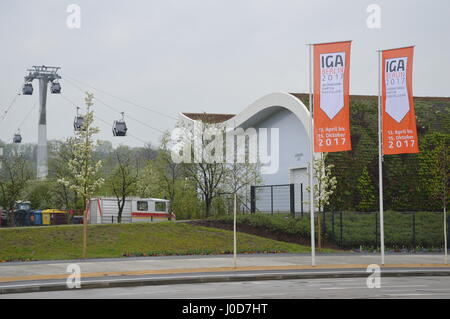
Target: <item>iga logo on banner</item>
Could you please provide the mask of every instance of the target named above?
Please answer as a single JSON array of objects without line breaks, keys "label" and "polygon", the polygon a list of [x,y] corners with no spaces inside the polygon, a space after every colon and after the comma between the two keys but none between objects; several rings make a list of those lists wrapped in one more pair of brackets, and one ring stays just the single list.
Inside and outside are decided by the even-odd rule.
[{"label": "iga logo on banner", "polygon": [[350,61],[351,41],[344,41],[342,42],[326,43],[314,45],[314,56],[313,61],[314,75],[314,89],[313,93],[314,117],[314,152],[334,152],[351,150],[350,126],[349,115],[349,79]]},{"label": "iga logo on banner", "polygon": [[399,124],[405,116],[410,111],[409,98],[407,88],[407,83],[406,78],[408,57],[399,57],[401,58],[386,59],[385,68],[386,101],[386,113],[390,115]]},{"label": "iga logo on banner", "polygon": [[344,83],[345,61],[345,52],[338,52],[334,53],[320,54],[320,107],[330,119],[334,118],[344,106]]},{"label": "iga logo on banner", "polygon": [[382,69],[382,122],[383,154],[388,155],[392,154],[415,153],[419,153],[412,87],[412,77],[414,46],[382,51],[382,61],[381,65]]}]

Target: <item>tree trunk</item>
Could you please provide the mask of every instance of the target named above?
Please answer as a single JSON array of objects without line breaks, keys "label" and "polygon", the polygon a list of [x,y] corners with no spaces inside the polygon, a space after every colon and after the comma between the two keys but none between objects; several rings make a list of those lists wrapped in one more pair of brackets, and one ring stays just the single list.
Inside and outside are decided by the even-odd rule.
[{"label": "tree trunk", "polygon": [[86,204],[85,207],[83,215],[83,249],[82,258],[85,259],[86,259],[87,253],[87,211],[88,207],[87,206],[87,202],[85,201]]},{"label": "tree trunk", "polygon": [[208,218],[210,216],[211,206],[212,199],[207,195],[205,195],[205,217]]},{"label": "tree trunk", "polygon": [[119,201],[118,206],[119,206],[118,209],[119,207],[118,214],[118,223],[120,224],[122,220],[122,215],[125,202],[125,199],[122,199],[122,201]]},{"label": "tree trunk", "polygon": [[11,209],[9,212],[8,210],[7,219],[7,226],[13,227],[17,226],[15,224],[13,212]]},{"label": "tree trunk", "polygon": [[87,250],[87,218],[86,210],[84,210],[83,217],[83,249],[82,258],[84,259],[86,258]]}]

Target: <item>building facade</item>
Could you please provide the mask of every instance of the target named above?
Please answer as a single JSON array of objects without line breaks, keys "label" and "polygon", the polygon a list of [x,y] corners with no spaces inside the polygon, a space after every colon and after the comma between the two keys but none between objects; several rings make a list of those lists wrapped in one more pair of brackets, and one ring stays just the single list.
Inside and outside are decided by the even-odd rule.
[{"label": "building facade", "polygon": [[[228,114],[215,114],[181,113],[180,120],[184,122],[192,122],[199,121],[203,118],[207,118],[209,122],[221,123],[228,128],[241,128],[245,130],[253,128],[257,135],[258,145],[258,153],[262,163],[261,171],[264,185],[295,184],[295,208],[296,212],[300,211],[302,203],[299,198],[303,198],[303,210],[308,212],[306,187],[309,183],[310,141],[309,135],[310,114],[308,109],[302,101],[299,95],[287,93],[273,93],[260,98],[236,115]],[[279,206],[286,210],[289,203],[287,202]],[[303,188],[303,197],[300,193]]]}]

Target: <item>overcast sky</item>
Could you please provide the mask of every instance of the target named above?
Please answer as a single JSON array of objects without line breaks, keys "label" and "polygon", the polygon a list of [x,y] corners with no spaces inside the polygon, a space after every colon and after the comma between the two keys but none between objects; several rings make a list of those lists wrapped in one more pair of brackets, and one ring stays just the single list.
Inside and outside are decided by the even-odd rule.
[{"label": "overcast sky", "polygon": [[[238,113],[259,97],[272,92],[306,92],[308,88],[308,52],[305,43],[353,40],[351,60],[351,94],[377,94],[377,57],[376,50],[415,44],[414,83],[413,91],[416,96],[450,96],[450,18],[450,0],[389,0],[385,1],[365,0],[326,1],[276,0],[72,0],[0,0],[0,61],[2,74],[0,78],[0,112],[7,107],[22,84],[26,69],[34,65],[61,66],[62,96],[48,95],[48,139],[62,139],[73,134],[72,122],[76,109],[62,97],[83,105],[83,94],[73,83],[68,82],[69,76],[97,88],[168,115],[164,117],[90,89],[101,100],[115,109],[143,122],[148,126],[126,117],[130,136],[123,138],[112,138],[111,126],[114,119],[120,118],[120,114],[97,102],[95,106],[95,115],[110,124],[97,121],[102,133],[97,137],[113,141],[114,145],[122,144],[141,146],[145,140],[157,145],[162,131],[173,128],[178,112],[197,112]],[[19,125],[25,142],[37,142],[38,106],[32,107],[38,99],[38,83],[34,81],[34,96],[20,96],[4,120],[0,122],[0,139],[9,142]],[[367,7],[373,3],[381,5],[381,29],[367,28]],[[81,29],[67,28],[67,5],[77,3],[81,9]],[[89,90],[87,86],[79,85],[82,90]]]}]

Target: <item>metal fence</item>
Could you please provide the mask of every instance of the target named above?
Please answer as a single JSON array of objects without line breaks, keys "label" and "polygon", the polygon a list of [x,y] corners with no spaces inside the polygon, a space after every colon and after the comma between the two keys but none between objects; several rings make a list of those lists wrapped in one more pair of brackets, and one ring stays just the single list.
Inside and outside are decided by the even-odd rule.
[{"label": "metal fence", "polygon": [[275,213],[289,213],[295,216],[299,216],[303,217],[304,213],[309,209],[308,201],[309,199],[308,193],[304,188],[303,184],[280,184],[276,185],[265,185],[251,186],[250,193],[250,208],[251,213],[257,212],[274,214]]},{"label": "metal fence", "polygon": [[[404,212],[384,211],[385,246],[394,249],[419,250],[423,248],[442,247],[444,240],[444,218],[442,212]],[[379,248],[380,236],[379,212],[320,212],[315,214],[317,231],[319,221],[323,239],[341,248],[346,249],[365,247]],[[279,185],[265,185],[251,186],[250,193],[250,213],[279,214],[289,214],[309,220],[309,193],[302,184],[281,184]],[[446,220],[448,241],[450,243],[450,216]]]},{"label": "metal fence", "polygon": [[[444,242],[444,219],[442,212],[393,212],[389,211],[384,213],[385,243],[386,247],[393,249],[421,250],[423,248],[441,248]],[[321,214],[317,221],[316,226],[320,219],[322,233],[325,239],[336,244],[338,247],[347,249],[365,247],[379,248],[380,239],[379,212],[327,212]],[[447,216],[447,230],[449,229],[450,225],[450,218]],[[447,236],[450,242],[450,233],[447,231]]]}]

